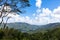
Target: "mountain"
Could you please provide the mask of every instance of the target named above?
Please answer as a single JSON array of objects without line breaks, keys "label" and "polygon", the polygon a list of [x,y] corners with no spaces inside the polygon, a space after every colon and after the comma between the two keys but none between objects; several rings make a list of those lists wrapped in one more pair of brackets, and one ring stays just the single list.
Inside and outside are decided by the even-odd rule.
[{"label": "mountain", "polygon": [[48,30],[55,28],[60,27],[60,23],[52,23],[44,25],[33,25],[26,23],[17,22],[15,23],[9,23],[6,25],[10,28],[14,28],[19,30],[23,32],[33,32],[38,31],[47,30],[50,29]]},{"label": "mountain", "polygon": [[20,30],[24,32],[28,32],[29,31],[38,29],[38,27],[41,27],[36,25],[31,25],[27,23],[15,22],[17,23],[9,23],[6,25],[10,28],[14,28]]},{"label": "mountain", "polygon": [[60,28],[60,23],[51,23],[49,24],[43,25],[39,28],[34,31],[38,32],[36,31],[41,31],[52,30],[56,28]]}]

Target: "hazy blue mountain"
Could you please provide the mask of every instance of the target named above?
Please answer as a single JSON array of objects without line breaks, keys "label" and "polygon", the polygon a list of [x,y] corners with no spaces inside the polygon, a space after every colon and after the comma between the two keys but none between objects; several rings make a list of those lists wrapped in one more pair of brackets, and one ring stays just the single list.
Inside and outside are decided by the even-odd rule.
[{"label": "hazy blue mountain", "polygon": [[43,25],[39,28],[34,31],[40,31],[51,30],[55,28],[60,28],[60,23],[51,23],[49,24]]},{"label": "hazy blue mountain", "polygon": [[51,29],[55,28],[60,27],[60,23],[52,23],[44,25],[33,25],[26,23],[17,22],[15,23],[9,23],[6,25],[10,28],[14,28],[24,32],[28,32],[33,31],[31,32],[35,31],[39,31]]},{"label": "hazy blue mountain", "polygon": [[9,23],[6,25],[10,28],[13,28],[26,32],[33,30],[39,29],[37,28],[40,27],[40,26],[27,24],[27,23],[15,22],[17,23]]}]

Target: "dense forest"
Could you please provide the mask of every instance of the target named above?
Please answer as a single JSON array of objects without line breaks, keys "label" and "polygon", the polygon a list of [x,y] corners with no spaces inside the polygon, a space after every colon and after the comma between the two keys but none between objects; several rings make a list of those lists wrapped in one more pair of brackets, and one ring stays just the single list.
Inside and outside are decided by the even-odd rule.
[{"label": "dense forest", "polygon": [[0,28],[0,40],[60,40],[60,28],[56,28],[52,30],[47,30],[43,32],[39,32],[41,31],[34,33],[30,34],[32,33],[24,33],[18,30],[11,28],[5,27],[7,28]]}]

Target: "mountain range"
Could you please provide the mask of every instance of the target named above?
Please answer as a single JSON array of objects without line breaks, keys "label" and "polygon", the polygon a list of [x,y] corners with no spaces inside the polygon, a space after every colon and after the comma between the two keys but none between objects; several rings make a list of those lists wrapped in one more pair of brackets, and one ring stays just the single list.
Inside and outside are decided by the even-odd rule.
[{"label": "mountain range", "polygon": [[36,31],[49,30],[55,28],[60,27],[60,23],[52,23],[44,25],[33,25],[26,23],[17,22],[13,23],[9,23],[6,25],[10,28],[18,29],[19,30],[23,32],[30,32],[33,31],[31,32]]}]

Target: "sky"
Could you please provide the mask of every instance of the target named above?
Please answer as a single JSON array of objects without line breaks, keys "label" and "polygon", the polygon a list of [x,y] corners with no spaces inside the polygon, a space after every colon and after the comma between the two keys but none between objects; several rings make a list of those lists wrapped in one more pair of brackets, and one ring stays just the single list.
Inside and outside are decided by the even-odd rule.
[{"label": "sky", "polygon": [[[9,23],[13,22],[11,23],[17,22],[22,22],[34,25],[43,25],[47,24],[52,23],[60,22],[60,0],[28,0],[30,1],[30,5],[32,6],[26,8],[25,11],[27,11],[23,14],[17,15],[19,14],[13,15],[14,14],[10,14],[7,16],[11,16],[13,17],[8,20],[8,24]],[[6,19],[6,18],[5,17],[5,19]]]}]

